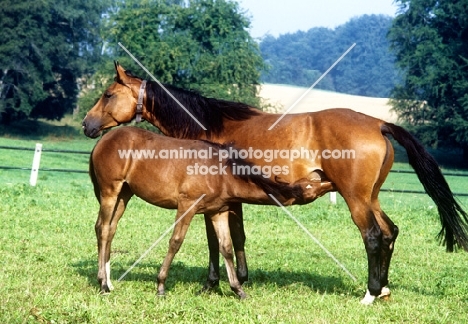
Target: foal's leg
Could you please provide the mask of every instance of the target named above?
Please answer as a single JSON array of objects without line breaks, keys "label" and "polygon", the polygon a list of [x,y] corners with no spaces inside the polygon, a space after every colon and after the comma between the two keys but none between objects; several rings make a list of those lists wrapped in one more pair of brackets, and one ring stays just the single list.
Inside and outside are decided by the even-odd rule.
[{"label": "foal's leg", "polygon": [[[242,204],[238,204],[236,203],[231,206],[232,211],[229,212],[229,225],[232,241],[236,255],[237,271],[237,276],[241,284],[248,280],[248,270],[244,247],[246,238],[243,223],[243,219]],[[218,239],[213,226],[211,215],[205,213],[205,223],[209,249],[210,258],[209,259],[209,272],[207,280],[202,289],[202,291],[207,291],[219,285],[220,272],[219,269],[219,251],[220,251]]]},{"label": "foal's leg", "polygon": [[111,244],[117,228],[117,224],[123,213],[129,200],[133,195],[128,186],[125,183],[121,188],[120,193],[116,190],[111,190],[105,193],[101,193],[100,202],[100,211],[95,226],[98,249],[98,281],[100,285],[100,293],[109,293],[113,288],[110,278],[110,260]]},{"label": "foal's leg", "polygon": [[174,227],[174,230],[169,242],[169,248],[165,258],[163,262],[159,273],[157,277],[157,294],[162,297],[165,293],[165,282],[167,278],[170,266],[176,253],[178,252],[183,242],[187,232],[189,226],[194,215],[194,211],[190,211],[186,213],[186,210],[181,210],[180,205],[176,217],[176,221],[184,215],[183,219]]},{"label": "foal's leg", "polygon": [[217,235],[219,241],[220,251],[223,256],[225,260],[226,268],[230,284],[231,289],[238,295],[241,300],[247,297],[247,296],[243,290],[241,284],[238,279],[236,273],[234,269],[234,260],[233,249],[230,235],[229,224],[229,218],[230,216],[228,212],[222,212],[224,213],[219,213],[212,216],[213,225]]}]

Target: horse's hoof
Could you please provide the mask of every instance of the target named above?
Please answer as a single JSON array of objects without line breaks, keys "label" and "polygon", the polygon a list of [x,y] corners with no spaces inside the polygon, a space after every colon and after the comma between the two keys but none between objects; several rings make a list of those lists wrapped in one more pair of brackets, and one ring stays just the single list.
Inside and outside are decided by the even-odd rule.
[{"label": "horse's hoof", "polygon": [[360,302],[361,304],[366,305],[371,305],[374,301],[376,297],[371,295],[368,289],[365,296]]},{"label": "horse's hoof", "polygon": [[238,293],[238,296],[240,300],[243,300],[248,299],[248,295],[244,292],[242,291]]},{"label": "horse's hoof", "polygon": [[243,275],[237,274],[238,280],[240,284],[241,285],[242,285],[246,282],[248,281],[248,275]]},{"label": "horse's hoof", "polygon": [[113,284],[109,281],[107,285],[109,290],[109,291],[113,291],[114,289],[114,288]]},{"label": "horse's hoof", "polygon": [[207,280],[201,290],[201,292],[207,292],[219,286],[219,280]]},{"label": "horse's hoof", "polygon": [[379,296],[380,299],[384,301],[388,301],[390,299],[390,295],[385,295],[383,296]]},{"label": "horse's hoof", "polygon": [[102,295],[106,295],[110,294],[111,290],[111,288],[110,290],[107,284],[106,284],[102,286],[101,286],[100,290],[100,294]]},{"label": "horse's hoof", "polygon": [[390,298],[391,292],[389,288],[387,287],[383,287],[381,290],[381,294],[377,297],[379,298],[386,301]]}]

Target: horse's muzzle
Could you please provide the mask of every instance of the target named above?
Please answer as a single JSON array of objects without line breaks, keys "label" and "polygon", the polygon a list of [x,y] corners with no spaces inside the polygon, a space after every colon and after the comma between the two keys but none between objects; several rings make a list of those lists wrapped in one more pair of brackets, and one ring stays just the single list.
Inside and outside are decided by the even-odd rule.
[{"label": "horse's muzzle", "polygon": [[86,120],[86,118],[85,118],[82,123],[82,126],[84,134],[88,137],[93,138],[97,138],[101,133],[101,129],[97,125],[93,125],[93,123]]}]

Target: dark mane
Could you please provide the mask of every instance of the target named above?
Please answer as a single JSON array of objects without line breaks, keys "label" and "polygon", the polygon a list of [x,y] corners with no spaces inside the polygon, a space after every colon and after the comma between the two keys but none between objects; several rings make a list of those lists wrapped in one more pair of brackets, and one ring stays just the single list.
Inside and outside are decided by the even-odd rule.
[{"label": "dark mane", "polygon": [[[209,138],[213,135],[218,135],[224,130],[223,119],[234,120],[245,120],[251,117],[259,114],[259,112],[244,103],[235,102],[205,97],[196,92],[186,90],[170,85],[164,85],[171,93],[206,129],[206,137]],[[200,137],[204,131],[198,123],[190,117],[168,93],[157,83],[149,80],[146,87],[146,109],[157,119],[167,132],[165,135],[178,138],[186,138],[195,139]],[[128,75],[134,77],[131,73],[127,71]]]}]

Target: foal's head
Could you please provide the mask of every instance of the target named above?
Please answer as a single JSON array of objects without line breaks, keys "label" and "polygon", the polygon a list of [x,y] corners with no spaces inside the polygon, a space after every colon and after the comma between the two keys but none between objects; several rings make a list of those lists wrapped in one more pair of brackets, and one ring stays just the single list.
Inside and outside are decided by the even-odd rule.
[{"label": "foal's head", "polygon": [[129,122],[135,117],[137,110],[137,102],[142,80],[129,74],[115,61],[116,76],[115,81],[112,85],[108,87],[99,100],[86,115],[82,123],[84,134],[89,137],[95,138],[100,135],[102,130],[117,126],[123,123]]}]

